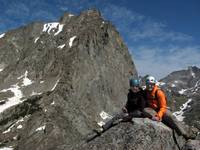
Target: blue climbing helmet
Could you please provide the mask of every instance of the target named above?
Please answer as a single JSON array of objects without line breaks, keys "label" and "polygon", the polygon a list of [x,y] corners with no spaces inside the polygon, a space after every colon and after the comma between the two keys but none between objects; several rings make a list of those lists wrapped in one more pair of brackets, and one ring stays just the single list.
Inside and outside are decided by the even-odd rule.
[{"label": "blue climbing helmet", "polygon": [[137,79],[131,78],[129,81],[130,87],[139,86],[140,84],[139,80]]}]

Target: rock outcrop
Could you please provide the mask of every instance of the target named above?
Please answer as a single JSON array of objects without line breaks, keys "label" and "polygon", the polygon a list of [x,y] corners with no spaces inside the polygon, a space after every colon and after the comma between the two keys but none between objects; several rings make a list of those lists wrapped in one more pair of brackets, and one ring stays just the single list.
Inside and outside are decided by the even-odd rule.
[{"label": "rock outcrop", "polygon": [[86,144],[84,144],[78,148],[74,148],[76,149],[85,150],[94,150],[98,149],[105,150],[111,149],[112,150],[126,150],[124,149],[131,150],[155,150],[153,149],[162,150],[178,150],[184,148],[185,144],[185,139],[184,141],[183,137],[179,136],[175,133],[172,132],[172,130],[159,121],[159,123],[146,118],[144,119],[138,118],[134,118],[132,123],[121,123],[113,127],[109,130],[101,135],[101,136]]}]

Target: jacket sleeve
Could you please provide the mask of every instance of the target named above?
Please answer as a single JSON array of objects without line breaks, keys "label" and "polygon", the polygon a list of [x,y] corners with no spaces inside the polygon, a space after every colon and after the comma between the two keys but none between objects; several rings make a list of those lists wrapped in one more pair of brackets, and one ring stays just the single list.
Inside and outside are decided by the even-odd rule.
[{"label": "jacket sleeve", "polygon": [[141,93],[140,100],[139,99],[140,104],[139,108],[142,112],[146,106],[146,102],[143,90]]},{"label": "jacket sleeve", "polygon": [[157,116],[158,116],[161,121],[162,119],[162,118],[165,113],[167,109],[166,99],[165,95],[163,91],[159,90],[157,93],[158,101],[159,108],[160,108],[157,114]]},{"label": "jacket sleeve", "polygon": [[128,107],[130,96],[130,91],[127,95],[127,101],[125,107],[127,110],[128,108]]}]

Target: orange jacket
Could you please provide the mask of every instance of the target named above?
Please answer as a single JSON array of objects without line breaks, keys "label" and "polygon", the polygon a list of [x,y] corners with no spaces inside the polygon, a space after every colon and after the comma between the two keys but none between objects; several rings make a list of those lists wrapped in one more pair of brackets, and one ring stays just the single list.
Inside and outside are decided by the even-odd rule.
[{"label": "orange jacket", "polygon": [[[152,89],[154,90],[150,91],[147,91],[147,100],[149,104],[149,107],[153,108],[156,112],[157,110],[157,115],[155,116],[158,116],[161,121],[162,119],[162,118],[166,111],[167,110],[166,97],[163,91],[161,89],[160,91],[157,85]],[[157,90],[157,96],[155,95],[156,93]]]}]

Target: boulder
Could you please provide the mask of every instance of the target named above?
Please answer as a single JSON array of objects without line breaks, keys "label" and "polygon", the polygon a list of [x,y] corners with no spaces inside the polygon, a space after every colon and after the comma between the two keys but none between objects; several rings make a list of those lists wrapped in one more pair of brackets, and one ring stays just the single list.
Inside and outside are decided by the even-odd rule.
[{"label": "boulder", "polygon": [[126,122],[122,122],[115,126],[111,128],[100,136],[96,138],[88,143],[85,143],[80,146],[76,149],[88,150],[94,150],[98,149],[105,150],[109,149],[116,150],[120,150],[124,149],[131,150],[151,150],[155,149],[160,150],[179,150],[179,148],[183,148],[185,143],[185,139],[181,136],[179,136],[175,133],[173,133],[171,129],[160,122],[156,122],[151,120],[147,118],[134,118],[132,123]]}]

